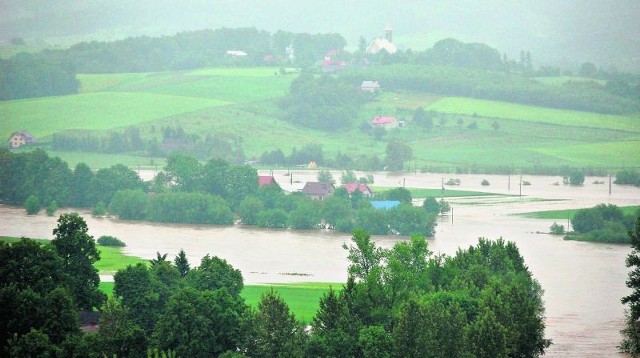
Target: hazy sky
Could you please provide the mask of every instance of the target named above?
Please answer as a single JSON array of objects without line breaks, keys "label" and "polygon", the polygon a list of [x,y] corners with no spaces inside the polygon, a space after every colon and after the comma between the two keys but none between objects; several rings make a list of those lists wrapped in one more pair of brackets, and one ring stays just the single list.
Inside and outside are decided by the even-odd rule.
[{"label": "hazy sky", "polygon": [[533,0],[439,1],[417,0],[412,1],[312,0],[100,0],[0,0],[0,41],[19,36],[28,39],[40,38],[50,43],[68,44],[91,39],[112,40],[134,35],[169,35],[181,31],[209,28],[254,26],[272,32],[280,29],[298,32],[337,32],[343,34],[351,46],[355,46],[359,37],[363,36],[368,40],[381,35],[386,23],[392,23],[397,44],[401,47],[410,47],[420,50],[447,36],[471,42],[484,42],[514,57],[523,49],[531,51],[537,63],[562,61],[579,63],[589,60],[605,66],[614,63],[640,67],[640,0]]}]

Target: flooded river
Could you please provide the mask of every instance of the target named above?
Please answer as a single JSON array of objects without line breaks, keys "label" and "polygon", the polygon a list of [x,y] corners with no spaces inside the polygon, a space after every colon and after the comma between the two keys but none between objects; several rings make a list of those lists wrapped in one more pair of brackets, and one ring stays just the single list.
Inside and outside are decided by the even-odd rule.
[{"label": "flooded river", "polygon": [[[375,175],[375,185],[440,188],[443,179],[458,178],[462,184],[448,189],[483,191],[512,196],[473,197],[450,199],[454,215],[439,219],[435,237],[428,242],[433,252],[453,255],[458,248],[474,245],[480,236],[493,239],[501,237],[516,243],[533,274],[543,286],[547,320],[547,336],[555,343],[548,351],[548,357],[617,357],[616,349],[624,316],[624,308],[619,299],[628,293],[625,283],[628,271],[624,262],[630,246],[563,241],[561,237],[545,234],[554,220],[527,219],[512,214],[532,211],[587,207],[602,203],[621,205],[640,205],[640,188],[613,185],[609,195],[608,178],[586,178],[584,187],[563,186],[560,177],[536,176],[522,177],[532,185],[523,186],[520,198],[520,176],[433,174],[413,174],[393,175],[383,173]],[[346,280],[346,253],[340,246],[350,240],[348,235],[327,231],[266,230],[236,226],[224,227],[201,225],[175,225],[120,221],[106,218],[92,218],[88,212],[82,212],[92,236],[113,235],[126,242],[125,253],[151,259],[157,252],[168,253],[171,258],[182,248],[195,266],[206,253],[224,258],[242,271],[246,283],[307,281],[342,282]],[[27,217],[23,209],[0,206],[0,235],[51,238],[56,219],[40,215]],[[306,181],[315,181],[316,172],[298,171],[287,177],[286,171],[275,171],[274,176],[284,189],[294,191],[300,189]],[[375,237],[377,244],[386,248],[405,238],[398,237]],[[491,186],[480,186],[482,179],[489,180]],[[153,176],[152,172],[142,172],[141,177]],[[605,184],[592,184],[597,179]],[[566,226],[566,219],[558,222]]]}]

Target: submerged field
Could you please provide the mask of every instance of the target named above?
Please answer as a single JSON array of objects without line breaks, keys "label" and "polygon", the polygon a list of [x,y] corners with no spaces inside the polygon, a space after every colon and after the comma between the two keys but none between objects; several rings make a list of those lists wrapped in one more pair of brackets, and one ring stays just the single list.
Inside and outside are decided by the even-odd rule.
[{"label": "submerged field", "polygon": [[[360,155],[376,155],[383,160],[388,141],[393,139],[409,144],[415,157],[411,164],[421,168],[463,169],[502,168],[556,167],[563,166],[603,168],[640,167],[640,156],[629,154],[640,151],[640,115],[620,116],[536,107],[503,102],[454,97],[440,97],[416,92],[386,92],[364,105],[349,130],[324,132],[293,125],[282,120],[282,111],[277,102],[288,92],[290,83],[298,74],[281,75],[277,68],[210,68],[201,70],[157,73],[85,74],[78,75],[81,85],[79,94],[75,95],[0,102],[0,136],[7,138],[15,130],[29,130],[45,148],[52,135],[70,129],[90,131],[95,136],[107,136],[114,131],[122,132],[128,126],[138,126],[143,140],[162,139],[162,128],[180,126],[189,134],[227,138],[242,137],[243,151],[248,159],[258,158],[263,152],[280,149],[285,153],[308,144],[321,144],[326,157],[332,158],[339,152],[354,157]],[[395,116],[406,123],[406,127],[388,131],[386,135],[378,139],[360,129],[375,115]],[[53,152],[69,162],[88,161],[93,168],[112,165],[120,161],[118,156],[93,153]],[[448,114],[446,120],[435,120],[433,130],[427,130],[411,123],[413,111],[419,107]],[[132,166],[153,166],[164,163],[158,159],[129,155],[121,160]],[[477,129],[468,128],[474,122]]]}]

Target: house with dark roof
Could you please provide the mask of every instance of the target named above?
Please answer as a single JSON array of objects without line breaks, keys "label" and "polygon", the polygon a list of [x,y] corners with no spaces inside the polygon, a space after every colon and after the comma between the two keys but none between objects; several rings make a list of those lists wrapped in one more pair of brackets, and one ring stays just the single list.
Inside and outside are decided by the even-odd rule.
[{"label": "house with dark roof", "polygon": [[334,185],[330,183],[314,182],[307,182],[303,188],[301,192],[315,200],[322,200],[329,195],[331,195],[335,190]]},{"label": "house with dark roof", "polygon": [[34,137],[30,133],[26,131],[19,131],[12,133],[8,141],[8,145],[10,149],[16,149],[23,145],[32,144],[36,142]]},{"label": "house with dark roof", "polygon": [[373,195],[373,191],[369,188],[367,184],[359,183],[345,183],[347,184],[343,184],[340,186],[344,188],[351,197],[352,193],[356,191],[360,191],[364,197],[370,197]]}]

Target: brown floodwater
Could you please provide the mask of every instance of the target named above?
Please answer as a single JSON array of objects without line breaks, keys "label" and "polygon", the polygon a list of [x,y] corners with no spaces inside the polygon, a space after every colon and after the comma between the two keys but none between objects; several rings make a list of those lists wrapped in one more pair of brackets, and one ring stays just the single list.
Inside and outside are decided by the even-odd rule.
[{"label": "brown floodwater", "polygon": [[[443,179],[458,178],[462,184],[447,189],[485,191],[512,196],[450,198],[454,214],[439,218],[435,237],[429,240],[430,249],[436,253],[454,254],[458,248],[474,245],[479,237],[494,239],[501,237],[516,243],[527,264],[543,289],[547,320],[546,336],[554,341],[546,355],[550,357],[621,357],[616,351],[624,318],[624,308],[619,299],[630,292],[625,284],[628,271],[624,262],[631,248],[627,245],[600,244],[568,241],[545,233],[554,221],[523,218],[512,214],[533,211],[588,207],[601,203],[609,203],[621,206],[640,205],[640,188],[614,185],[609,195],[608,178],[586,178],[584,186],[563,186],[561,177],[541,176],[523,176],[531,185],[523,186],[520,198],[520,176],[435,174],[399,174],[375,173],[375,186],[401,186],[439,189]],[[222,257],[242,272],[246,283],[294,282],[345,282],[347,263],[342,243],[349,243],[349,235],[326,230],[297,231],[287,230],[270,230],[237,226],[185,225],[124,221],[108,218],[92,218],[88,211],[81,211],[93,236],[114,235],[128,244],[123,250],[128,254],[150,259],[158,252],[174,256],[183,248],[193,266],[206,254]],[[57,219],[43,215],[27,216],[24,209],[0,206],[0,235],[51,238]],[[301,189],[305,182],[315,180],[316,171],[293,171],[292,176],[286,176],[287,171],[273,171],[276,179],[284,189],[291,191]],[[374,237],[379,246],[388,247],[407,238],[391,236]],[[151,178],[154,172],[140,172],[143,178]],[[482,179],[488,180],[491,186],[481,186]],[[334,178],[339,179],[340,172],[334,172]],[[567,224],[566,220],[558,220],[559,224]],[[594,184],[596,180],[606,183]]]}]

